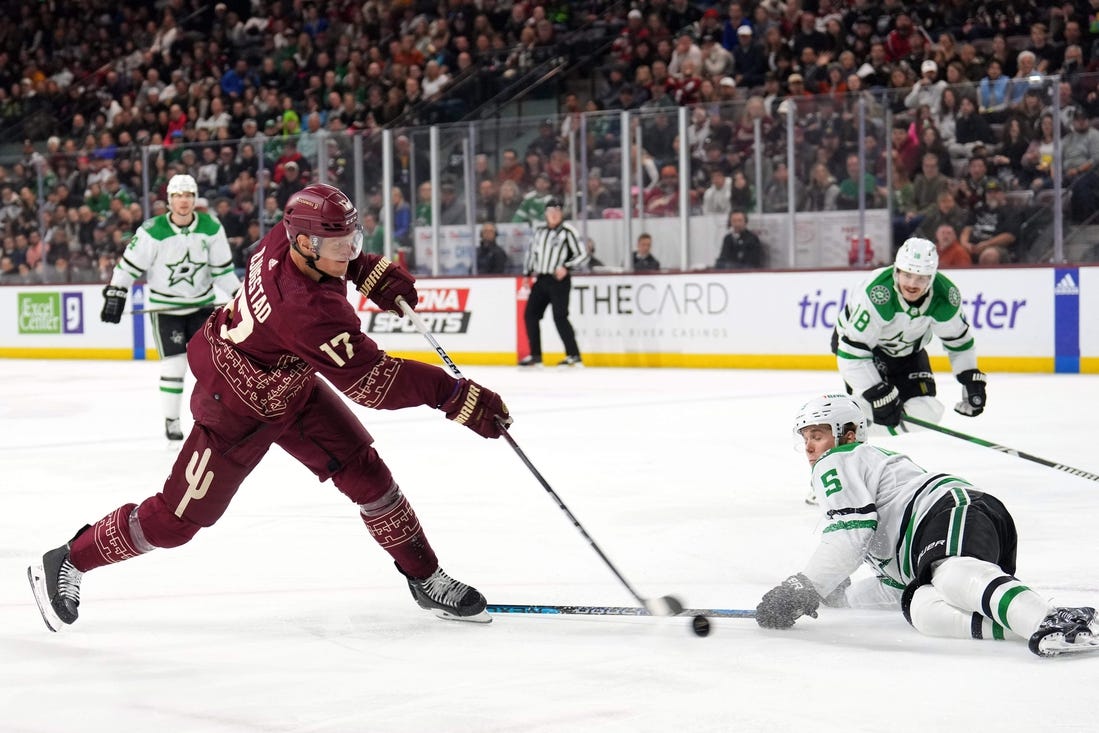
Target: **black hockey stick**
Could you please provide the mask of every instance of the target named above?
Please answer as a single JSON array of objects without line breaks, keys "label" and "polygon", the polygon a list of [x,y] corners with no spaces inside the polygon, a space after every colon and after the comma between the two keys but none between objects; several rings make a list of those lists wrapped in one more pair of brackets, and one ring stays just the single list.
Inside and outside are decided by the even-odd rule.
[{"label": "black hockey stick", "polygon": [[[674,596],[665,596],[655,599],[644,599],[625,578],[581,524],[522,450],[503,424],[499,424],[502,435],[531,473],[552,498],[611,571],[635,599],[653,615],[668,616],[675,615],[683,611],[683,604]],[[461,371],[434,337],[421,319],[402,297],[398,297],[396,302],[415,327],[431,345],[457,379],[464,379]]]},{"label": "black hockey stick", "polygon": [[[646,607],[549,605],[507,604],[489,604],[485,610],[491,614],[571,615],[600,616],[653,616]],[[684,609],[673,615],[678,616],[703,616],[719,618],[755,618],[755,611],[746,609],[701,608],[699,609]]]},{"label": "black hockey stick", "polygon": [[979,445],[1043,465],[1075,476],[1093,481],[1099,481],[1099,475],[1052,461],[956,431],[928,421],[905,415],[902,420],[916,425]]}]

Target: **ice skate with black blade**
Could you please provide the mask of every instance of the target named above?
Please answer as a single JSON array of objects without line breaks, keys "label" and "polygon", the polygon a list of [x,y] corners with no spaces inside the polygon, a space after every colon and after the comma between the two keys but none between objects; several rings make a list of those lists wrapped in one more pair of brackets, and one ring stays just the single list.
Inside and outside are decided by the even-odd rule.
[{"label": "ice skate with black blade", "polygon": [[28,567],[27,576],[44,622],[50,630],[55,632],[77,620],[80,600],[80,587],[83,574],[72,565],[69,555],[70,544],[66,544],[45,553],[40,565]]},{"label": "ice skate with black blade", "polygon": [[1099,651],[1099,628],[1096,624],[1096,610],[1090,607],[1059,607],[1052,610],[1041,623],[1038,629],[1029,639],[1029,648],[1034,654],[1044,657],[1052,657],[1064,654],[1073,654]]},{"label": "ice skate with black blade", "polygon": [[568,355],[557,364],[558,367],[584,367],[581,357],[577,355]]},{"label": "ice skate with black blade", "polygon": [[181,428],[180,418],[165,418],[165,432],[166,436],[169,441],[181,441],[185,438]]},{"label": "ice skate with black blade", "polygon": [[421,579],[416,579],[406,576],[411,593],[419,606],[424,609],[434,611],[437,616],[444,619],[482,623],[491,623],[491,616],[485,611],[486,599],[478,590],[448,576],[441,568],[437,568],[429,577]]},{"label": "ice skate with black blade", "polygon": [[539,368],[543,367],[543,363],[541,357],[527,356],[518,361],[518,366],[522,368]]}]

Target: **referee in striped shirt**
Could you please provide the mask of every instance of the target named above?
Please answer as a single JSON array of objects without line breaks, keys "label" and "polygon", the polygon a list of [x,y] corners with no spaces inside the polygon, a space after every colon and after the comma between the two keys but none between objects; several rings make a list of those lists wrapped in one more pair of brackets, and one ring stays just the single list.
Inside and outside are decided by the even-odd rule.
[{"label": "referee in striped shirt", "polygon": [[551,306],[555,325],[566,350],[566,356],[557,366],[583,366],[573,327],[567,318],[571,283],[570,271],[584,264],[590,256],[572,225],[565,224],[561,200],[552,197],[545,206],[545,225],[535,228],[525,264],[525,274],[535,277],[524,312],[524,319],[531,353],[519,362],[520,366],[542,366],[540,322],[547,306]]}]

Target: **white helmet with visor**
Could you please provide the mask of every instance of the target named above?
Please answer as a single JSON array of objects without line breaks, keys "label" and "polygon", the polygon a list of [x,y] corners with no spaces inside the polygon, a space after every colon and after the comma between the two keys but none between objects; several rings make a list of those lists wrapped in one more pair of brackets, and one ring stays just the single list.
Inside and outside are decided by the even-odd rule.
[{"label": "white helmet with visor", "polygon": [[173,195],[182,194],[190,194],[197,197],[198,191],[198,187],[196,181],[191,175],[185,174],[175,174],[169,180],[167,186],[167,194],[170,199]]},{"label": "white helmet with visor", "polygon": [[796,450],[803,450],[804,443],[801,431],[808,426],[817,425],[826,425],[830,427],[838,445],[849,426],[854,425],[855,441],[866,442],[868,429],[866,417],[856,400],[846,394],[828,394],[811,399],[801,407],[796,416],[793,431]]}]

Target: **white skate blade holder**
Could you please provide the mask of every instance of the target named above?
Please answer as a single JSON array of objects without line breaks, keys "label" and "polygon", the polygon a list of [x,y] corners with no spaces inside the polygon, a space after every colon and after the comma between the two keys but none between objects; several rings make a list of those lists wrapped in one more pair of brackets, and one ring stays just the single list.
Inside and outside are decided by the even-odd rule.
[{"label": "white skate blade holder", "polygon": [[57,632],[65,626],[54,610],[47,595],[44,568],[40,565],[28,567],[27,576],[36,602],[44,622],[50,631]]},{"label": "white skate blade holder", "polygon": [[1051,634],[1043,639],[1040,645],[1039,657],[1048,658],[1063,656],[1069,656],[1078,654],[1099,652],[1099,639],[1089,634],[1082,634],[1078,636],[1076,641],[1072,643],[1065,641],[1063,634]]},{"label": "white skate blade holder", "polygon": [[471,616],[462,616],[438,609],[432,609],[432,611],[438,618],[451,621],[469,622],[474,623],[487,624],[492,622],[492,618],[485,610],[479,613]]}]

